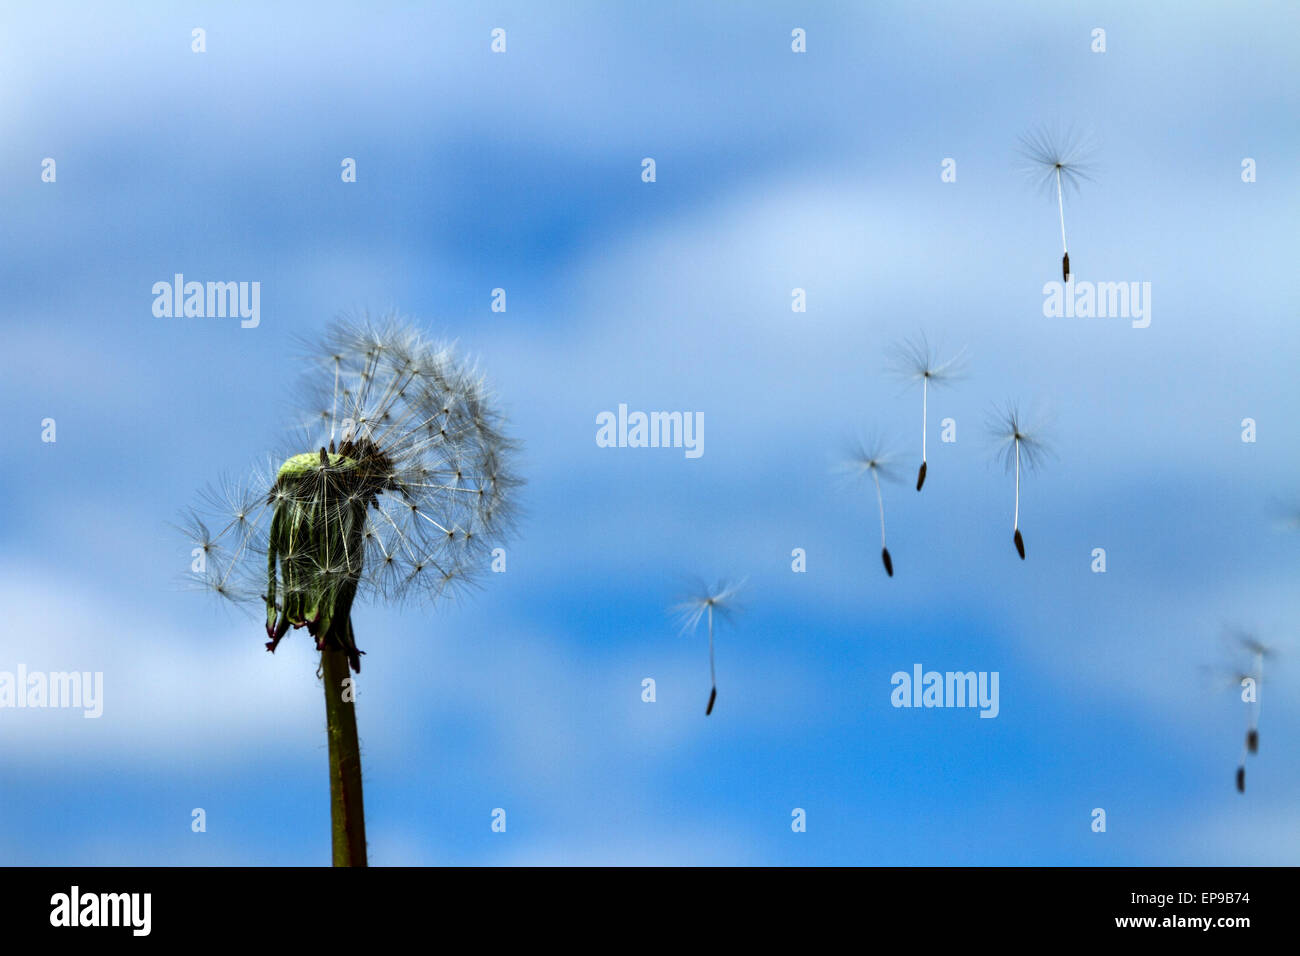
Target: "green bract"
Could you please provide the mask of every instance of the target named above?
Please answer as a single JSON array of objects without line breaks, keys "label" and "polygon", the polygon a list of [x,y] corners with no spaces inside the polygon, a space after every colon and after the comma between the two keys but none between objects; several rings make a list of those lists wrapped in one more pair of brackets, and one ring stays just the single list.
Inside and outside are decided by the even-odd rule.
[{"label": "green bract", "polygon": [[[366,498],[361,493],[358,462],[343,455],[322,450],[317,454],[304,453],[291,457],[280,468],[270,498],[274,508],[268,539],[267,628],[272,648],[290,627],[306,627],[321,646],[329,636],[336,636],[349,655],[353,668],[360,670],[350,623],[350,611],[363,565]],[[283,594],[283,606],[277,605],[277,589]],[[277,585],[277,560],[279,565],[279,589]]]}]

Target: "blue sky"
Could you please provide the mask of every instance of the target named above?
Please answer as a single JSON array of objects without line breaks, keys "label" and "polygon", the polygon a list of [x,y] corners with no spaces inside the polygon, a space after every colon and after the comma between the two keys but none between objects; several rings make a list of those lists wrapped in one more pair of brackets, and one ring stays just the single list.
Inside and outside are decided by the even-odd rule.
[{"label": "blue sky", "polygon": [[[169,525],[212,478],[243,474],[292,424],[295,342],[345,310],[398,308],[479,361],[521,441],[522,519],[507,565],[466,601],[423,609],[359,607],[353,621],[367,657],[358,702],[373,864],[1294,864],[1300,845],[1293,624],[1300,539],[1276,526],[1297,503],[1294,227],[1300,209],[1294,4],[837,4],[609,4],[309,5],[44,5],[0,12],[4,438],[0,669],[104,671],[104,716],[0,708],[0,861],[24,864],[325,864],[329,858],[323,711],[309,641],[295,633],[270,657],[259,625],[183,588],[189,548]],[[1017,171],[1017,138],[1041,124],[1073,124],[1094,133],[1098,173],[1065,207],[1077,279],[1151,282],[1152,323],[1043,317],[1043,284],[1060,276],[1056,209]],[[931,397],[929,480],[884,488],[896,577],[883,576],[870,489],[844,485],[834,469],[855,435],[881,431],[914,468],[917,400],[885,372],[891,345],[918,332],[969,355],[966,379]],[[1049,411],[1055,459],[1026,481],[1021,503],[1027,562],[1010,546],[1011,478],[993,463],[985,412],[1011,398]],[[1229,658],[1219,633],[1232,623],[1278,644],[1244,797],[1232,789],[1245,708],[1204,673]],[[665,610],[691,576],[749,576],[743,611],[718,633],[718,706],[709,718],[706,642],[678,634]],[[890,675],[913,666],[1000,672],[1000,715],[890,707]],[[180,271],[192,279],[260,281],[262,322],[153,316],[151,285]],[[703,412],[706,451],[597,448],[595,417],[616,407]],[[957,421],[957,442],[936,441],[943,417]],[[340,181],[342,158],[357,159],[357,183]],[[1092,808],[1106,808],[1107,833],[1090,831]],[[1107,549],[1107,573],[1090,572],[1094,547]],[[790,52],[793,28],[807,30],[807,53]],[[791,549],[806,549],[807,573],[791,572]],[[794,807],[807,810],[807,833],[790,831]],[[495,807],[507,809],[507,833],[489,829]],[[641,181],[642,157],[656,159],[657,182]],[[656,679],[657,702],[641,702],[642,678]],[[1257,420],[1258,441],[1240,441],[1244,417]],[[489,50],[494,27],[506,29],[507,52]],[[807,312],[790,311],[794,287],[807,290]],[[207,811],[207,832],[190,832],[194,807]],[[206,29],[206,53],[191,52],[192,28]],[[1106,29],[1106,53],[1089,50],[1094,27]],[[41,182],[43,158],[57,160],[57,182]],[[1256,160],[1258,181],[1242,183],[1242,158]],[[943,159],[956,159],[957,182],[940,182]],[[489,309],[495,287],[507,289],[507,312]],[[57,442],[39,440],[45,417],[57,420]]]}]

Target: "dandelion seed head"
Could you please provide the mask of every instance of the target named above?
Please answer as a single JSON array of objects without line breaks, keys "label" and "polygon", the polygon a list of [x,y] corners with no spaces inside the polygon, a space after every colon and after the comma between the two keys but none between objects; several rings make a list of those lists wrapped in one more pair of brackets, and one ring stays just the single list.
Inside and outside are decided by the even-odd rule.
[{"label": "dandelion seed head", "polygon": [[1252,658],[1252,664],[1248,672],[1248,676],[1257,676],[1255,672],[1255,663],[1275,656],[1277,648],[1259,639],[1253,630],[1239,625],[1225,625],[1222,629],[1222,638],[1225,645],[1233,655],[1239,655],[1244,652]]},{"label": "dandelion seed head", "polygon": [[283,456],[274,456],[246,482],[221,481],[201,495],[202,517],[196,509],[181,530],[194,545],[228,560],[208,560],[202,583],[211,592],[233,601],[264,600],[270,629],[279,609],[296,627],[340,600],[350,606],[352,596],[399,601],[435,599],[487,567],[492,546],[510,530],[513,492],[521,483],[509,470],[514,443],[504,437],[503,422],[481,377],[447,346],[430,341],[409,322],[388,316],[334,322],[307,358],[298,425]]},{"label": "dandelion seed head", "polygon": [[901,473],[897,470],[895,453],[889,449],[881,436],[874,434],[856,442],[840,465],[840,471],[850,479],[867,479],[869,483],[873,474],[882,482],[890,483],[901,480]]},{"label": "dandelion seed head", "polygon": [[931,386],[947,384],[961,377],[965,370],[965,350],[961,350],[946,359],[941,358],[939,351],[929,342],[926,333],[922,332],[895,345],[891,351],[891,369],[900,377],[910,382],[925,379]]},{"label": "dandelion seed head", "polygon": [[1096,169],[1094,159],[1097,149],[1095,141],[1091,134],[1075,128],[1058,128],[1040,127],[1020,137],[1018,152],[1022,161],[1020,168],[1032,184],[1054,197],[1058,174],[1063,190],[1078,192],[1083,182],[1093,182]]},{"label": "dandelion seed head", "polygon": [[678,621],[681,634],[693,632],[704,615],[711,611],[715,621],[729,619],[740,610],[737,598],[745,586],[747,578],[734,581],[723,579],[710,586],[701,581],[694,584],[683,599],[671,607],[670,611]]},{"label": "dandelion seed head", "polygon": [[1016,463],[1017,445],[1022,471],[1037,471],[1054,453],[1043,437],[1048,425],[1040,420],[1030,421],[1014,402],[990,412],[987,428],[996,442],[995,455],[1008,471],[1014,471]]}]

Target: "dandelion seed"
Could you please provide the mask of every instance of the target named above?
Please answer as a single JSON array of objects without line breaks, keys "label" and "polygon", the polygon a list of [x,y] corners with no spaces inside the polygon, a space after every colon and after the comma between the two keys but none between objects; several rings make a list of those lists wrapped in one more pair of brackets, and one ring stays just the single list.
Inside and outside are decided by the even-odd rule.
[{"label": "dandelion seed", "polygon": [[486,566],[493,543],[508,533],[515,480],[506,464],[512,449],[478,373],[404,321],[392,316],[380,320],[340,321],[328,328],[323,348],[310,352],[302,431],[261,476],[248,484],[224,483],[203,496],[203,505],[217,515],[206,523],[195,514],[186,526],[192,542],[209,553],[204,582],[211,591],[238,603],[259,600],[265,607],[266,648],[273,652],[290,629],[306,628],[321,653],[329,732],[335,865],[365,865],[359,752],[353,706],[340,700],[339,686],[361,663],[350,616],[355,599],[435,599]]},{"label": "dandelion seed", "polygon": [[895,371],[910,381],[921,380],[923,393],[921,460],[915,489],[921,492],[927,473],[927,442],[928,392],[930,388],[948,384],[961,375],[964,350],[945,361],[941,360],[923,333],[915,339],[905,342],[894,349]]},{"label": "dandelion seed", "polygon": [[1272,656],[1274,651],[1248,633],[1237,629],[1232,635],[1242,652],[1248,655],[1252,669],[1241,677],[1253,677],[1255,688],[1254,699],[1248,707],[1247,715],[1246,748],[1249,753],[1254,754],[1258,752],[1259,738],[1259,722],[1262,710],[1262,691],[1264,664],[1265,658]]},{"label": "dandelion seed", "polygon": [[1016,405],[1008,404],[1004,410],[996,411],[990,419],[989,427],[998,442],[997,455],[1008,471],[1015,471],[1015,503],[1013,521],[1013,542],[1021,559],[1025,560],[1025,545],[1019,526],[1019,505],[1022,467],[1027,472],[1036,470],[1051,453],[1049,449],[1040,436],[1038,428],[1029,429]]},{"label": "dandelion seed", "polygon": [[712,588],[700,584],[694,588],[692,594],[671,609],[679,619],[682,633],[693,633],[702,617],[707,618],[711,690],[706,709],[706,716],[711,714],[717,695],[714,648],[714,620],[716,615],[721,620],[730,618],[737,610],[736,598],[746,582],[742,581],[731,583],[722,580]]},{"label": "dandelion seed", "polygon": [[892,456],[886,454],[879,439],[874,438],[867,442],[858,444],[844,467],[851,475],[862,478],[870,474],[878,503],[882,549],[881,554],[883,564],[889,577],[893,577],[893,562],[887,546],[883,500],[881,485],[882,480],[888,482],[895,481],[899,479],[892,465]]},{"label": "dandelion seed", "polygon": [[[1264,644],[1243,628],[1233,627],[1224,630],[1224,641],[1235,656],[1243,656],[1249,663],[1247,667],[1227,669],[1224,683],[1242,695],[1243,702],[1247,704],[1247,723],[1237,776],[1238,790],[1244,792],[1244,775],[1247,756],[1259,753],[1259,723],[1262,706],[1262,692],[1264,661],[1275,654],[1274,649]],[[1247,699],[1245,690],[1249,687],[1253,689],[1253,694]]]},{"label": "dandelion seed", "polygon": [[1026,163],[1022,168],[1034,184],[1050,193],[1054,191],[1057,199],[1063,249],[1062,272],[1064,282],[1070,282],[1071,272],[1063,208],[1063,196],[1068,189],[1078,192],[1082,181],[1092,181],[1094,146],[1088,137],[1074,130],[1062,131],[1040,129],[1021,137],[1020,152]]}]

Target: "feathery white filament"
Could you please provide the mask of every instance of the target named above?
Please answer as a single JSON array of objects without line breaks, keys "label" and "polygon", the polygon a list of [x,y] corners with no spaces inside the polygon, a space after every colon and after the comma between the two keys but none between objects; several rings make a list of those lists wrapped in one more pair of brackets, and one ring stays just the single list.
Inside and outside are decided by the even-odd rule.
[{"label": "feathery white filament", "polygon": [[333,397],[331,407],[330,426],[330,439],[333,443],[335,436],[335,423],[337,415],[337,407],[340,359],[336,356],[334,360],[334,376]]}]

